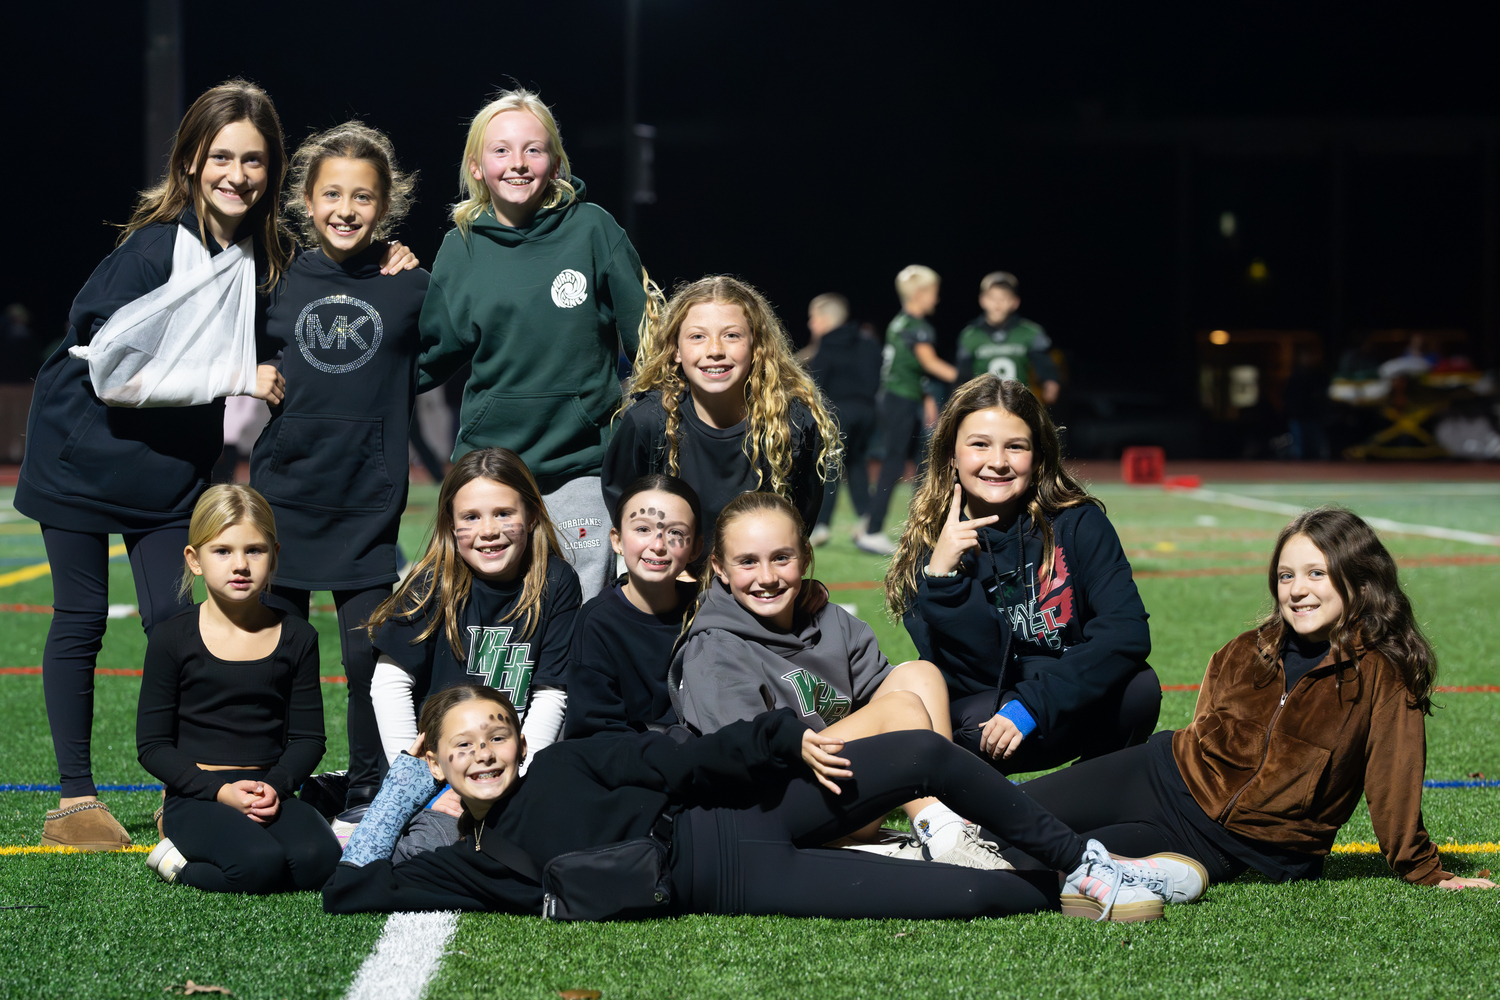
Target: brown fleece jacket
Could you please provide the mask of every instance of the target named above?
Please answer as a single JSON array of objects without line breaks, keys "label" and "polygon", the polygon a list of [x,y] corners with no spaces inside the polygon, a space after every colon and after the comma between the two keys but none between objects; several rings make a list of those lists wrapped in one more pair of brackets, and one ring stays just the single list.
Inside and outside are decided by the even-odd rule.
[{"label": "brown fleece jacket", "polygon": [[1353,659],[1338,660],[1334,650],[1287,693],[1277,645],[1263,633],[1252,631],[1240,635],[1212,657],[1201,687],[1192,725],[1174,734],[1173,756],[1191,793],[1207,814],[1236,834],[1310,854],[1327,855],[1341,826],[1350,818],[1363,791],[1367,798],[1376,834],[1390,867],[1409,882],[1431,885],[1453,876],[1442,869],[1438,851],[1425,830],[1420,809],[1425,763],[1424,715],[1411,705],[1399,671],[1376,652],[1356,646]]}]

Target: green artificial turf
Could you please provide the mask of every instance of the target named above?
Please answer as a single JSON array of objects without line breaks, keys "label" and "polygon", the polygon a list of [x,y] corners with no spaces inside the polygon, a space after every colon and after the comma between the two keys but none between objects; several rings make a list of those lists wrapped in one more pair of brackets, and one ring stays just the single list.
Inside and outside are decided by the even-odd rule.
[{"label": "green artificial turf", "polygon": [[[549,998],[566,989],[598,989],[608,998],[993,996],[998,997],[1446,997],[1493,996],[1500,941],[1500,893],[1447,893],[1400,883],[1377,855],[1334,855],[1319,882],[1277,886],[1250,874],[1153,924],[1100,926],[1050,913],[975,922],[835,921],[700,916],[629,925],[551,925],[535,917],[465,914],[428,997]],[[146,997],[187,980],[226,986],[238,997],[341,997],[383,926],[381,917],[326,917],[313,893],[256,898],[214,896],[157,882],[137,853],[108,856],[26,855],[0,857],[0,905],[44,904],[46,909],[0,910],[0,997]],[[1155,489],[1100,487],[1133,568],[1152,623],[1152,663],[1165,685],[1196,685],[1211,654],[1268,609],[1264,566],[1284,516],[1194,500]],[[1500,565],[1459,558],[1500,556],[1500,548],[1388,533],[1385,542],[1404,565],[1402,579],[1439,656],[1441,684],[1500,685]],[[1500,532],[1500,488],[1492,484],[1209,484],[1225,492],[1288,504],[1343,503],[1368,516],[1489,533]],[[1500,693],[1438,694],[1428,726],[1428,778],[1500,777]],[[829,544],[817,551],[817,576],[872,626],[893,663],[917,655],[903,628],[886,615],[880,588],[886,560],[853,549],[846,493]],[[0,675],[0,783],[44,783],[56,781],[39,675]],[[94,771],[100,784],[150,782],[133,753],[136,677],[96,677]],[[1439,845],[1500,841],[1500,790],[1431,789],[1424,794],[1424,820]],[[0,610],[0,666],[37,666],[50,617],[35,611]],[[0,845],[34,844],[54,793],[0,793]],[[99,666],[139,670],[145,644],[138,618],[111,619]],[[104,796],[138,844],[152,844],[158,792],[118,792]],[[34,523],[0,522],[0,573],[46,560]],[[400,537],[408,559],[419,557],[432,517],[436,488],[415,485]],[[344,686],[323,684],[329,751],[320,768],[345,766]],[[324,675],[342,674],[330,594],[313,596]],[[49,577],[0,587],[0,605],[48,605]],[[1179,728],[1191,719],[1194,691],[1164,691],[1159,729]],[[1459,874],[1500,867],[1500,854],[1454,853],[1444,863]],[[111,563],[111,602],[134,601],[129,565],[120,557]],[[1376,839],[1363,803],[1339,835],[1341,844]],[[891,508],[904,511],[909,493],[902,485]]]}]

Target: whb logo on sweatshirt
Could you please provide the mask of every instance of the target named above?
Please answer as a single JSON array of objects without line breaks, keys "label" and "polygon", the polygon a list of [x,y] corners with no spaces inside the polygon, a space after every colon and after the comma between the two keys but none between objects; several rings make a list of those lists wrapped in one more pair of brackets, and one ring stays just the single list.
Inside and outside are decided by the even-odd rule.
[{"label": "whb logo on sweatshirt", "polygon": [[525,711],[535,664],[531,657],[531,643],[509,643],[513,628],[509,626],[489,627],[469,626],[470,646],[466,673],[481,680],[485,685],[504,692],[518,711]]},{"label": "whb logo on sweatshirt", "polygon": [[[1053,572],[1049,580],[1037,580],[1034,585],[1027,582],[1025,593],[1016,592],[1020,589],[1009,585],[998,588],[994,594],[997,607],[1010,623],[1014,634],[1018,639],[1054,650],[1062,650],[1065,627],[1073,620],[1074,609],[1073,588],[1063,546],[1055,547]],[[1026,564],[1026,577],[1033,575],[1033,563]]]},{"label": "whb logo on sweatshirt", "polygon": [[803,715],[817,714],[828,725],[834,724],[849,714],[852,700],[842,695],[825,680],[804,669],[800,668],[781,676],[793,686]]},{"label": "whb logo on sweatshirt", "polygon": [[345,295],[335,295],[317,299],[304,307],[298,317],[294,329],[294,336],[306,361],[315,368],[326,373],[339,374],[355,370],[376,354],[383,335],[383,322],[377,310],[365,301]]},{"label": "whb logo on sweatshirt", "polygon": [[585,276],[577,270],[565,269],[556,276],[551,286],[551,298],[559,308],[571,308],[581,304],[587,299],[587,281]]}]

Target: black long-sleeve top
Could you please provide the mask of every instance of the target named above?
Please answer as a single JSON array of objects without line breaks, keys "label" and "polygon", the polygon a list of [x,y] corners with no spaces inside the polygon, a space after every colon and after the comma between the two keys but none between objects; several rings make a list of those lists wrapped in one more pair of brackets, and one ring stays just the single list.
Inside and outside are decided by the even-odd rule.
[{"label": "black long-sleeve top", "polygon": [[828,400],[838,407],[861,404],[872,406],[880,387],[883,358],[883,344],[873,336],[866,336],[856,323],[847,323],[826,334],[819,343],[817,351],[805,367],[823,391]]},{"label": "black long-sleeve top", "polygon": [[1089,503],[1062,511],[1051,521],[1056,547],[1052,577],[1038,580],[1042,559],[1042,538],[1024,517],[1006,532],[981,527],[978,553],[966,555],[956,578],[932,578],[920,573],[917,598],[903,620],[921,657],[935,663],[943,673],[953,698],[997,690],[997,706],[1018,697],[1045,736],[1063,717],[1091,703],[1118,682],[1140,671],[1150,651],[1148,618],[1115,530],[1101,509]]},{"label": "black long-sleeve top", "polygon": [[565,670],[568,699],[564,737],[569,740],[605,732],[643,732],[653,728],[664,729],[678,723],[668,687],[668,673],[684,616],[694,605],[696,585],[678,583],[678,609],[662,616],[639,610],[624,596],[622,576],[584,605],[576,617]]},{"label": "black long-sleeve top", "polygon": [[[171,274],[175,242],[180,228],[198,237],[199,223],[190,206],[175,223],[152,224],[136,231],[99,264],[71,305],[68,334],[37,376],[27,427],[27,443],[14,502],[17,510],[42,523],[75,531],[114,533],[136,532],[186,524],[223,448],[223,400],[190,407],[111,407],[94,394],[87,360],[70,357],[70,347],[89,344],[101,326],[122,307],[166,284]],[[258,296],[255,323],[259,356],[268,355],[264,334],[264,296]],[[256,241],[257,282],[265,276],[265,253]],[[205,244],[212,257],[223,251],[212,237]]]},{"label": "black long-sleeve top", "polygon": [[[771,489],[771,471],[763,456],[759,474],[743,449],[749,418],[729,428],[712,428],[698,417],[689,395],[685,392],[678,406],[678,476],[691,485],[700,497],[703,520],[699,527],[702,538],[711,539],[720,510],[742,492]],[[648,474],[668,472],[669,443],[666,436],[666,415],[658,389],[637,395],[621,416],[603,462],[601,475],[606,507],[613,512],[623,493],[635,479]],[[814,524],[823,502],[824,485],[816,470],[822,439],[812,412],[795,400],[787,407],[791,426],[792,461],[788,476],[790,499],[808,526]]]},{"label": "black long-sleeve top", "polygon": [[164,782],[170,794],[213,801],[222,785],[236,780],[234,771],[205,771],[198,763],[268,768],[265,780],[283,801],[311,774],[325,750],[317,631],[296,615],[282,615],[280,638],[272,655],[257,660],[225,661],[209,652],[199,632],[200,606],[194,605],[155,627],[148,643],[138,708],[137,727],[138,760],[147,771]]},{"label": "black long-sleeve top", "polygon": [[679,814],[686,808],[748,807],[755,796],[797,774],[804,728],[790,710],[780,710],[680,743],[661,733],[559,742],[539,751],[515,793],[492,808],[483,821],[476,852],[473,836],[394,866],[385,858],[359,868],[344,862],[323,890],[325,911],[338,913],[463,909],[539,913],[542,888],[502,864],[493,846],[502,838],[526,852],[540,869],[559,855],[649,835],[662,813]]}]

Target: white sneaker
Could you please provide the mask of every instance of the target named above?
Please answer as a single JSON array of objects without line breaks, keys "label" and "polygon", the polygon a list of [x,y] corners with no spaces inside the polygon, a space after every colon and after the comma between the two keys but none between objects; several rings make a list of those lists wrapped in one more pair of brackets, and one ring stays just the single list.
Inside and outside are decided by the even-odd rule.
[{"label": "white sneaker", "polygon": [[1114,860],[1135,870],[1138,880],[1149,885],[1154,881],[1161,883],[1158,888],[1167,903],[1176,905],[1196,902],[1203,894],[1209,882],[1206,870],[1197,860],[1178,853],[1166,852],[1146,858],[1129,858],[1111,855]]},{"label": "white sneaker", "polygon": [[1013,870],[1014,866],[1004,858],[998,845],[979,836],[978,828],[966,824],[956,844],[940,855],[934,856],[924,847],[924,855],[932,862],[986,870]]},{"label": "white sneaker", "polygon": [[152,850],[145,861],[166,883],[175,883],[181,870],[188,861],[175,847],[169,839],[163,838]]},{"label": "white sneaker", "polygon": [[868,515],[861,515],[858,519],[855,527],[851,535],[851,540],[856,540],[860,537],[868,532],[868,526],[869,520]]},{"label": "white sneaker", "polygon": [[814,547],[821,547],[829,541],[831,537],[831,528],[826,524],[820,523],[815,526],[810,535],[809,540]]},{"label": "white sneaker", "polygon": [[872,534],[862,534],[856,537],[854,541],[855,546],[862,551],[872,554],[884,556],[892,556],[896,550],[896,545],[883,533],[874,533]]},{"label": "white sneaker", "polygon": [[1102,843],[1091,839],[1087,843],[1082,861],[1066,878],[1060,898],[1061,909],[1064,914],[1098,921],[1107,920],[1122,922],[1149,921],[1159,919],[1164,915],[1164,882],[1159,876],[1143,878],[1138,874],[1141,870],[1112,858]]}]

